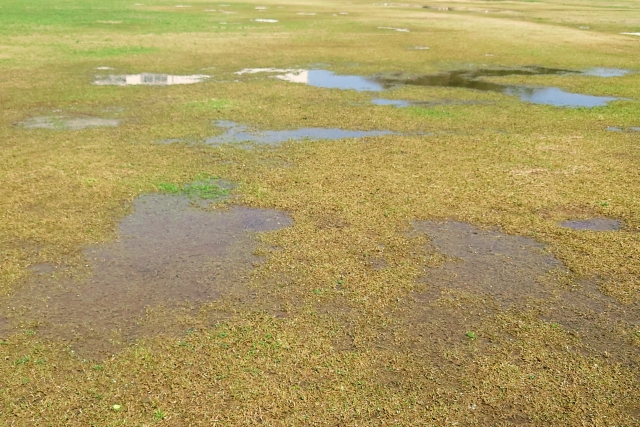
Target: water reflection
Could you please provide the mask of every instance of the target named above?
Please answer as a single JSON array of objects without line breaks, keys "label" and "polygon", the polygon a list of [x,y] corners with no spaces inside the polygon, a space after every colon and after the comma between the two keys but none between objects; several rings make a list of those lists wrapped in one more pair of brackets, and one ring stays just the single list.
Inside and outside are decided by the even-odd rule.
[{"label": "water reflection", "polygon": [[210,75],[173,75],[163,74],[141,73],[143,74],[125,75],[118,75],[98,76],[94,83],[98,85],[114,85],[118,86],[139,85],[157,85],[159,86],[170,85],[191,84],[198,83],[210,78]]},{"label": "water reflection", "polygon": [[610,102],[618,98],[612,97],[608,97],[579,94],[567,92],[559,88],[549,87],[551,88],[533,88],[518,86],[508,86],[502,92],[506,94],[518,96],[523,101],[538,104],[542,104],[563,107],[594,107],[605,106]]},{"label": "water reflection", "polygon": [[385,89],[381,84],[376,82],[371,79],[355,75],[337,75],[331,71],[323,70],[295,70],[275,77],[290,82],[307,84],[315,87],[328,88],[333,88],[345,90],[368,91],[381,91]]},{"label": "water reflection", "polygon": [[212,145],[219,145],[233,143],[242,143],[272,145],[278,145],[287,141],[314,140],[334,140],[350,138],[357,138],[395,134],[396,133],[387,130],[367,131],[346,130],[335,128],[305,128],[289,130],[273,131],[249,131],[247,126],[238,124],[230,121],[217,121],[215,125],[222,128],[226,128],[226,131],[222,134],[205,140],[205,144]]}]

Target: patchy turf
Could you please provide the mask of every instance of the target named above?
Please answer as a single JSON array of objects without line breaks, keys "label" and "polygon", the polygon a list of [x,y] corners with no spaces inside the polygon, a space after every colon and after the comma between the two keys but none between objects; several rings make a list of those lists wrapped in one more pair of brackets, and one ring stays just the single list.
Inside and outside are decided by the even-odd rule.
[{"label": "patchy turf", "polygon": [[[0,68],[2,205],[0,283],[0,425],[496,425],[639,425],[640,273],[639,145],[640,86],[638,38],[620,33],[640,31],[637,1],[441,2],[418,4],[315,2],[147,2],[74,0],[63,3],[5,0],[0,7]],[[620,98],[603,107],[567,108],[523,102],[518,96],[466,87],[395,84],[376,92],[289,83],[266,73],[236,74],[243,69],[326,70],[337,76],[366,76],[406,82],[417,76],[443,76],[454,71],[521,69],[534,66],[566,70],[619,69],[633,72],[480,76],[475,80],[489,87],[553,87],[566,92]],[[369,137],[292,141],[247,150],[238,145],[201,143],[221,133],[220,123],[236,122],[268,135],[301,129],[347,129]],[[211,76],[191,84],[96,85],[96,79],[107,76]],[[147,213],[141,202],[180,200],[180,205]],[[263,228],[260,212],[278,216],[285,226]],[[407,102],[403,105],[371,102],[380,98]],[[134,218],[140,227],[123,234]]]}]

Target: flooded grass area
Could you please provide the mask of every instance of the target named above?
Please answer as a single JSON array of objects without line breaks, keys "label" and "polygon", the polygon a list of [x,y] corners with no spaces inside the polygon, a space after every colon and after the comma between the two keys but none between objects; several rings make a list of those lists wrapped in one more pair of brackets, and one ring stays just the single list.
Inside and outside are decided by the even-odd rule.
[{"label": "flooded grass area", "polygon": [[0,5],[0,104],[0,199],[0,425],[190,425],[235,425],[632,426],[640,424],[640,209],[639,202],[640,52],[636,35],[640,23],[632,0],[613,5],[588,0],[509,2],[442,1],[426,3],[322,2],[168,2],[7,0]]},{"label": "flooded grass area", "polygon": [[[53,265],[40,264],[31,268],[38,273],[38,278],[1,303],[5,307],[12,307],[10,319],[14,327],[25,321],[36,326],[40,334],[64,339],[82,356],[100,359],[115,352],[108,337],[115,331],[126,341],[140,337],[139,326],[143,321],[145,310],[160,307],[169,307],[187,303],[197,308],[199,303],[210,302],[225,296],[246,297],[248,293],[246,286],[252,267],[261,259],[254,255],[257,243],[252,233],[277,230],[292,223],[287,216],[277,211],[236,207],[212,212],[203,210],[186,195],[146,195],[135,200],[132,213],[119,224],[117,240],[112,243],[84,248],[82,253],[87,260],[88,278],[56,278],[51,275],[56,269]],[[5,335],[11,329],[3,329]]]}]

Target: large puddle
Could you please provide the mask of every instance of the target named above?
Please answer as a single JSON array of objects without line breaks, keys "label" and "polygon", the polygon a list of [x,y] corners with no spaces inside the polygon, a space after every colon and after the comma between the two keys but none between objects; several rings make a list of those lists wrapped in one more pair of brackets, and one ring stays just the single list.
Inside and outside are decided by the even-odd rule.
[{"label": "large puddle", "polygon": [[[496,92],[519,97],[522,101],[561,107],[592,107],[603,106],[619,98],[572,93],[553,87],[532,87],[521,85],[507,85],[483,80],[482,77],[495,77],[517,75],[531,76],[536,75],[566,75],[570,74],[606,77],[618,77],[627,74],[628,70],[597,68],[581,72],[540,67],[526,67],[510,69],[497,69],[463,70],[414,77],[398,76],[379,76],[367,77],[355,75],[338,75],[330,71],[318,69],[312,70],[301,69],[285,70],[273,77],[290,82],[305,84],[316,87],[348,90],[377,92],[404,85],[434,87],[451,87]],[[396,100],[379,99],[373,100],[376,105],[393,105],[401,107],[412,105],[407,100],[405,105]],[[246,69],[236,74],[264,72],[274,73],[280,71],[275,69]]]},{"label": "large puddle", "polygon": [[97,85],[114,85],[118,86],[141,85],[153,85],[157,86],[176,85],[191,84],[198,83],[210,78],[212,76],[206,75],[174,75],[164,74],[142,73],[143,74],[123,75],[118,75],[98,76],[94,82]]},{"label": "large puddle", "polygon": [[134,200],[134,211],[119,224],[117,241],[84,249],[89,275],[83,279],[55,279],[48,269],[40,266],[34,280],[1,305],[12,308],[13,318],[8,318],[10,325],[37,323],[39,333],[69,340],[74,348],[93,354],[108,350],[110,333],[117,330],[125,340],[138,337],[137,324],[147,309],[160,306],[169,307],[187,303],[192,305],[217,299],[225,295],[247,293],[246,285],[254,263],[261,260],[254,253],[257,247],[255,233],[280,229],[291,224],[289,217],[277,211],[236,206],[227,210],[208,211],[201,209],[186,196],[164,195],[147,195]]},{"label": "large puddle", "polygon": [[[572,71],[539,67],[529,67],[520,69],[483,69],[472,71],[463,70],[416,77],[379,77],[375,79],[386,88],[390,88],[403,85],[434,87],[444,87],[461,88],[502,93],[508,95],[517,96],[523,101],[538,104],[551,105],[561,107],[593,107],[604,106],[618,98],[571,93],[555,87],[532,87],[521,85],[508,85],[482,80],[483,77],[496,77],[518,75],[530,76],[535,75],[556,75],[577,74]],[[586,74],[604,77],[612,77],[617,75],[605,75],[604,69],[600,69],[599,74]],[[590,70],[584,73],[589,73],[594,70]]]},{"label": "large puddle", "polygon": [[234,143],[254,144],[263,145],[278,145],[287,141],[316,140],[336,140],[350,138],[357,138],[381,136],[394,134],[395,133],[387,130],[367,131],[347,130],[336,128],[305,128],[289,130],[273,131],[250,131],[247,126],[228,121],[217,121],[216,126],[226,129],[224,133],[220,135],[206,139],[204,142],[209,145],[218,145]]},{"label": "large puddle", "polygon": [[62,130],[79,130],[96,127],[115,127],[120,124],[120,120],[116,119],[107,119],[92,117],[71,118],[59,116],[45,116],[41,117],[34,117],[23,122],[19,123],[19,125],[27,129],[39,129]]}]

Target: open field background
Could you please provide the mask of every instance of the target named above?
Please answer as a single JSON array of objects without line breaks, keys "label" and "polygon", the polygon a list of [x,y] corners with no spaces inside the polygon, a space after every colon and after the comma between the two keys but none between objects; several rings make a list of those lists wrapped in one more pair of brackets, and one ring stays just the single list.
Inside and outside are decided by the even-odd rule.
[{"label": "open field background", "polygon": [[[606,127],[640,127],[640,37],[621,33],[640,33],[640,1],[456,1],[409,3],[267,1],[258,3],[177,1],[5,0],[0,5],[0,251],[0,424],[5,425],[506,425],[640,425],[640,320],[640,132],[610,132]],[[23,290],[42,279],[34,265],[55,265],[35,299],[45,301],[46,287],[91,276],[85,249],[118,240],[118,223],[133,212],[133,201],[143,194],[180,192],[187,184],[211,178],[237,183],[226,200],[207,209],[225,213],[235,205],[284,211],[293,221],[291,226],[258,234],[256,253],[264,258],[245,276],[243,291],[205,302],[149,306],[135,334],[105,328],[104,347],[94,348],[71,325],[66,333],[56,333],[27,305]],[[270,78],[268,74],[234,74],[247,67],[320,68],[351,75],[420,75],[453,70],[531,65],[576,70],[600,67],[636,70],[624,76],[553,75],[493,77],[492,82],[559,87],[566,91],[622,98],[603,108],[563,108],[525,103],[513,96],[462,89],[403,86],[380,94],[319,88]],[[428,274],[455,261],[434,247],[415,221],[463,221],[483,230],[540,242],[557,263],[538,277],[547,293],[542,298],[516,286],[509,301],[477,288],[435,287]],[[247,150],[234,145],[160,144],[165,139],[196,141],[221,133],[213,121],[234,121],[262,131],[315,127],[392,131],[398,134],[360,139],[292,142]],[[193,85],[116,87],[91,84],[99,74],[211,74],[211,79]],[[119,126],[73,130],[24,127],[30,118],[49,117],[120,119]],[[623,221],[620,232],[577,231],[558,226],[561,220],[606,217]],[[377,97],[429,102],[406,108],[370,104]],[[402,33],[377,27],[406,28]]]}]

